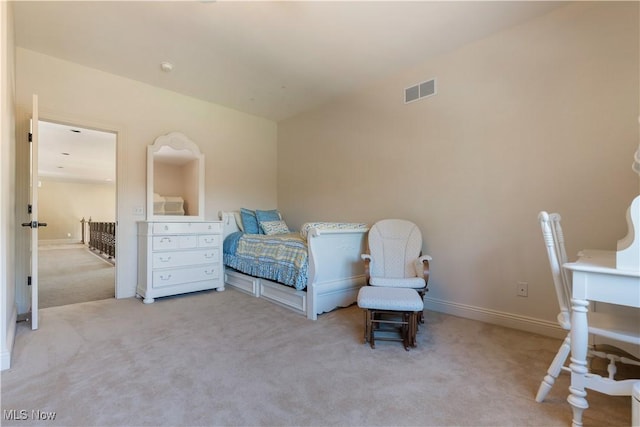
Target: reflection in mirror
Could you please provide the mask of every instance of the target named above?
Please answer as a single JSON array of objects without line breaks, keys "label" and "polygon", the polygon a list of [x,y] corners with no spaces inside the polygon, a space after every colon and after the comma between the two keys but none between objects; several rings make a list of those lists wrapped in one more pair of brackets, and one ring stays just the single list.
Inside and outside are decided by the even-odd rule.
[{"label": "reflection in mirror", "polygon": [[184,135],[176,131],[167,135],[157,138],[153,145],[148,147],[147,196],[147,205],[148,219],[152,220],[156,217],[163,220],[204,220],[204,158],[197,146]]}]

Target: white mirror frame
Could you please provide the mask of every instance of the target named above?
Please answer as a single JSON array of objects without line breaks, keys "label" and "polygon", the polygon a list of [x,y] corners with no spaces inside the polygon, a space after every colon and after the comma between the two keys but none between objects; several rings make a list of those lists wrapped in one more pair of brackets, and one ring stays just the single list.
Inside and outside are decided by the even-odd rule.
[{"label": "white mirror frame", "polygon": [[[179,132],[173,132],[156,138],[153,144],[147,147],[147,221],[203,221],[205,216],[204,211],[205,200],[204,199],[204,170],[205,166],[204,155],[200,151],[199,147],[185,135]],[[156,215],[154,212],[154,168],[156,156],[161,151],[167,151],[162,147],[169,147],[175,150],[186,150],[190,153],[187,158],[198,161],[197,182],[197,198],[198,205],[197,214],[183,215]]]}]

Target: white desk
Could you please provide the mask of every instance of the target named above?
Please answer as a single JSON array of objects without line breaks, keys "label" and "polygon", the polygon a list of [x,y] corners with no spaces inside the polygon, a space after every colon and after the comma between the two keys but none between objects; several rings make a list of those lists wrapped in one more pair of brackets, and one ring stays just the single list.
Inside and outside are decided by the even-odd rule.
[{"label": "white desk", "polygon": [[589,374],[587,369],[588,327],[587,315],[589,301],[595,301],[640,308],[640,270],[622,270],[616,268],[616,251],[585,251],[580,257],[577,262],[564,264],[564,267],[572,272],[573,282],[571,345],[571,380],[570,393],[568,400],[573,410],[573,426],[582,426],[582,415],[584,410],[588,408],[586,388],[612,395],[631,395],[633,384],[638,380],[614,381],[593,374]]}]

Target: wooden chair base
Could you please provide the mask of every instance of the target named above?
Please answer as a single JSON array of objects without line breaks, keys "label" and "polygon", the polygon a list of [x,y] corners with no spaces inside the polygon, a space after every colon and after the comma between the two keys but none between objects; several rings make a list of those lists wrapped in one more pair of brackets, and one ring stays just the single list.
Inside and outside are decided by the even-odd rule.
[{"label": "wooden chair base", "polygon": [[403,343],[404,348],[408,351],[410,347],[416,347],[416,336],[419,312],[370,309],[365,309],[365,343],[368,341],[372,349],[375,348],[375,343],[376,339],[380,341],[399,341]]}]

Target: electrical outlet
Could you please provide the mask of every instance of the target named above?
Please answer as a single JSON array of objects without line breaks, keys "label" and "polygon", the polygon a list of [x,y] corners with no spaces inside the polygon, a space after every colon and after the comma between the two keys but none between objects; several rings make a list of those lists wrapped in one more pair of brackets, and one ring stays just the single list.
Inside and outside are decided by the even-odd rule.
[{"label": "electrical outlet", "polygon": [[141,206],[137,206],[133,208],[133,215],[143,215],[144,213],[143,207]]},{"label": "electrical outlet", "polygon": [[526,297],[528,296],[528,283],[523,281],[518,281],[520,282],[517,282],[516,294],[517,296]]}]

